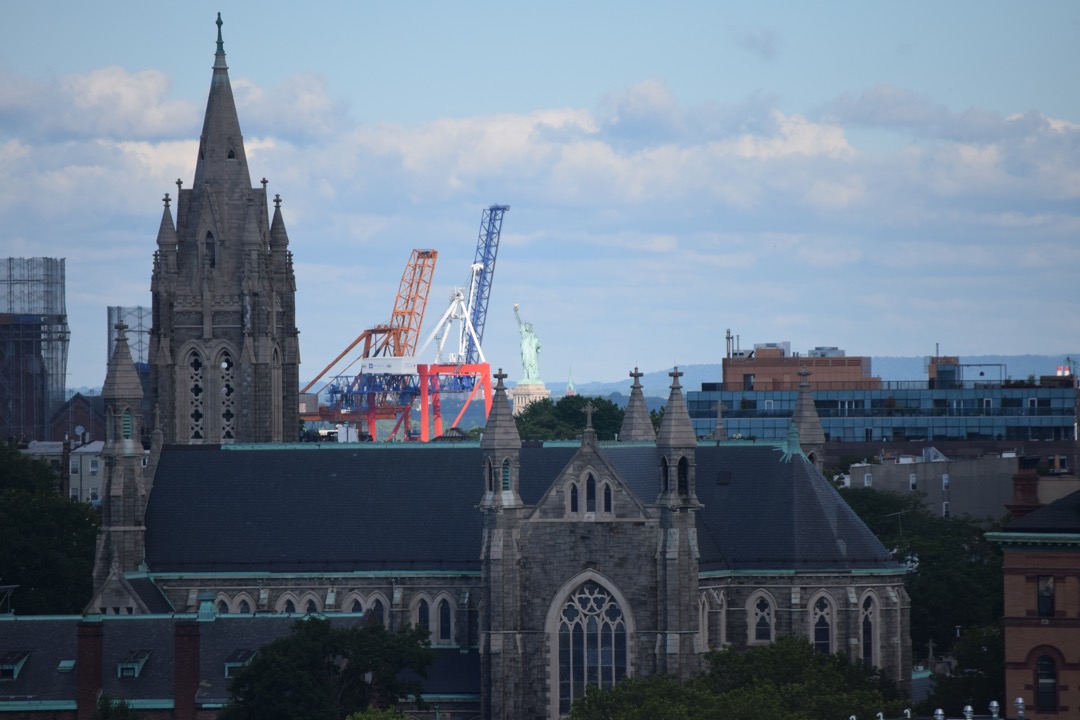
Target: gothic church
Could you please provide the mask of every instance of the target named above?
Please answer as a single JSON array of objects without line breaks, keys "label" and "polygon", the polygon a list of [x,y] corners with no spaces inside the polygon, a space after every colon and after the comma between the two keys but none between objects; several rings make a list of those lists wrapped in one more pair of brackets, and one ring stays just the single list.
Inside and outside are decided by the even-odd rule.
[{"label": "gothic church", "polygon": [[[785,444],[700,441],[693,434],[676,368],[661,428],[653,432],[636,372],[619,443],[600,443],[586,415],[580,442],[522,443],[500,372],[486,430],[480,443],[289,445],[298,424],[298,341],[294,308],[295,283],[279,201],[268,223],[266,186],[252,189],[225,60],[219,20],[217,51],[193,186],[179,189],[175,227],[167,198],[153,263],[152,395],[157,414],[152,453],[144,466],[136,445],[141,392],[121,330],[104,388],[109,412],[105,506],[90,615],[188,618],[209,601],[217,623],[315,613],[335,617],[361,612],[393,628],[409,623],[428,627],[437,656],[424,692],[446,718],[559,718],[588,684],[608,686],[625,676],[664,673],[686,678],[700,671],[708,648],[769,643],[781,634],[800,634],[823,651],[841,651],[880,667],[904,687],[910,675],[909,608],[901,568],[804,455],[795,432]],[[197,694],[184,704],[210,713],[214,703]]]}]

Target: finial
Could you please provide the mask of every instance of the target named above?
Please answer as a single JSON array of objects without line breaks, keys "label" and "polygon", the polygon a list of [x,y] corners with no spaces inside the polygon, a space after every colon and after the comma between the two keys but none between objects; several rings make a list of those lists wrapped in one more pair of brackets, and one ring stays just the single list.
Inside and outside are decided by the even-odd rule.
[{"label": "finial", "polygon": [[493,376],[497,381],[496,389],[504,388],[503,380],[509,376],[505,373],[504,373],[502,368],[499,368],[497,372]]},{"label": "finial", "polygon": [[178,191],[178,195],[182,187],[183,183],[182,179],[178,178],[175,184],[177,185]]},{"label": "finial", "polygon": [[628,375],[634,379],[632,387],[635,388],[640,387],[640,379],[645,374],[640,372],[637,366],[635,366],[634,370]]},{"label": "finial", "polygon": [[223,43],[221,28],[223,24],[221,17],[221,13],[218,11],[217,16],[216,24],[218,28],[217,43],[217,54],[224,54]]},{"label": "finial", "polygon": [[679,378],[685,374],[678,370],[678,366],[675,366],[673,371],[668,375],[673,378],[673,385],[670,387],[673,389],[681,387],[679,382]]},{"label": "finial", "polygon": [[277,209],[279,209],[281,204],[281,199],[280,194],[275,194],[274,202],[276,210]]},{"label": "finial", "polygon": [[127,323],[119,322],[113,326],[117,331],[117,340],[126,340],[126,336],[125,332],[128,327]]},{"label": "finial", "polygon": [[265,193],[265,190],[268,184],[268,180],[264,177],[260,181],[263,187]]},{"label": "finial", "polygon": [[597,408],[588,400],[582,410],[586,415],[586,429],[592,429],[592,417]]},{"label": "finial", "polygon": [[170,197],[169,193],[166,193],[163,199],[164,205],[167,209],[170,205]]}]

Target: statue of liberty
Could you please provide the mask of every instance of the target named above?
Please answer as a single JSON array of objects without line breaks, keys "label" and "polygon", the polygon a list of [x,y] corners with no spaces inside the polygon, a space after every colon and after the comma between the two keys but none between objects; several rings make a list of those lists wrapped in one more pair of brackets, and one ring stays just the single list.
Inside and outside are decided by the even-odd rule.
[{"label": "statue of liberty", "polygon": [[514,311],[520,334],[520,346],[523,374],[520,384],[543,384],[539,372],[538,357],[541,349],[541,345],[531,323],[522,321],[518,311],[519,306],[515,303]]}]

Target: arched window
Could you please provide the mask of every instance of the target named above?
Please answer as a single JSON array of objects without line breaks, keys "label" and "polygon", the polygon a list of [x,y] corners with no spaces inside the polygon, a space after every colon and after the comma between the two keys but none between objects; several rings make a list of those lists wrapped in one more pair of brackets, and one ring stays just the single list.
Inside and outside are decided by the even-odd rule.
[{"label": "arched window", "polygon": [[416,625],[421,628],[430,630],[430,607],[428,601],[425,599],[421,599],[416,606]]},{"label": "arched window", "polygon": [[487,490],[489,492],[494,492],[494,471],[493,464],[489,458],[486,462],[486,468]]},{"label": "arched window", "polygon": [[220,615],[228,614],[229,610],[227,602],[223,599],[219,599],[217,603],[217,613]]},{"label": "arched window", "polygon": [[570,487],[570,512],[575,514],[579,512],[579,506],[578,487],[576,483],[572,483]]},{"label": "arched window", "polygon": [[361,601],[357,598],[353,600],[350,611],[354,613],[359,613],[363,611],[363,607]]},{"label": "arched window", "polygon": [[241,614],[247,614],[251,613],[251,607],[248,601],[245,599],[240,602],[238,610]]},{"label": "arched window", "polygon": [[207,231],[205,239],[205,256],[209,267],[213,269],[216,265],[216,251],[215,240],[212,232]]},{"label": "arched window", "polygon": [[608,514],[612,513],[612,490],[610,484],[605,483],[603,489],[603,512]]},{"label": "arched window", "polygon": [[861,609],[861,628],[862,660],[868,667],[877,665],[876,647],[877,631],[876,604],[873,596],[867,595],[863,601]]},{"label": "arched window", "polygon": [[296,607],[293,601],[290,599],[285,601],[283,609],[284,613],[296,613]]},{"label": "arched window", "polygon": [[133,427],[133,417],[130,409],[126,408],[125,409],[122,416],[122,435],[123,439],[128,440],[132,439]]},{"label": "arched window", "polygon": [[819,596],[813,605],[812,612],[813,643],[816,650],[827,654],[832,652],[832,616],[831,603],[823,596]]},{"label": "arched window", "polygon": [[308,614],[315,614],[319,612],[318,607],[314,599],[308,599],[306,604],[305,611]]},{"label": "arched window", "polygon": [[770,598],[764,594],[759,594],[751,598],[748,610],[748,615],[751,621],[750,626],[751,637],[750,644],[772,643],[774,627],[774,612],[772,603]]},{"label": "arched window", "polygon": [[203,408],[205,391],[204,364],[201,357],[197,351],[193,350],[189,354],[187,363],[188,377],[189,411],[189,439],[194,440],[204,440],[204,415]]},{"label": "arched window", "polygon": [[220,357],[218,382],[220,390],[220,434],[222,441],[235,440],[235,400],[234,363],[229,352],[224,352]]},{"label": "arched window", "polygon": [[1056,663],[1052,657],[1044,655],[1039,657],[1036,666],[1037,689],[1036,694],[1036,708],[1038,712],[1056,712],[1058,708],[1057,693]]},{"label": "arched window", "polygon": [[661,493],[666,495],[669,491],[668,463],[666,457],[662,457],[661,460],[660,470],[661,476]]},{"label": "arched window", "polygon": [[386,625],[385,606],[382,600],[377,598],[372,603],[370,610],[371,614],[380,625]]},{"label": "arched window", "polygon": [[687,496],[689,493],[689,463],[686,457],[680,457],[677,468],[678,480],[678,491],[681,496]]},{"label": "arched window", "polygon": [[503,459],[501,470],[502,488],[503,491],[511,491],[511,463],[509,459]]},{"label": "arched window", "polygon": [[609,688],[627,673],[627,629],[622,610],[612,595],[596,582],[588,580],[572,593],[561,610],[558,632],[558,678],[560,715],[568,713],[573,700],[584,695],[586,685]]},{"label": "arched window", "polygon": [[452,614],[450,602],[445,597],[438,602],[438,626],[437,637],[439,644],[450,644],[452,636]]},{"label": "arched window", "polygon": [[592,513],[596,513],[596,503],[597,499],[596,494],[596,480],[590,473],[586,480],[586,512]]}]

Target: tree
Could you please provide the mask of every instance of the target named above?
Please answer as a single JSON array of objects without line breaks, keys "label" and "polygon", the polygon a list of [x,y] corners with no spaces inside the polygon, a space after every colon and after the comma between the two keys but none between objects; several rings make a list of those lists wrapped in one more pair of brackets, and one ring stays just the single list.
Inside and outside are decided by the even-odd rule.
[{"label": "tree", "polygon": [[57,495],[58,479],[55,473],[44,461],[26,456],[10,445],[0,445],[0,582],[6,585],[18,585],[11,598],[11,607],[18,614],[72,614],[81,612],[92,595],[92,573],[97,532],[100,522],[97,512],[90,505]]},{"label": "tree", "polygon": [[608,399],[576,395],[561,397],[556,403],[546,398],[529,404],[515,419],[522,440],[571,440],[580,437],[586,422],[584,410],[585,404],[591,402],[594,408],[592,419],[593,425],[599,440],[614,440],[622,425],[624,411]]},{"label": "tree", "polygon": [[125,700],[113,700],[105,694],[99,697],[94,712],[90,715],[90,720],[145,720],[145,715],[139,713],[130,707]]},{"label": "tree", "polygon": [[844,655],[819,653],[804,639],[786,635],[770,645],[710,652],[707,657],[708,671],[702,675],[683,684],[670,677],[626,678],[604,692],[593,687],[573,705],[570,717],[574,720],[644,720],[656,718],[663,720],[710,720],[714,718],[738,718],[742,720],[831,720],[852,715],[873,717],[878,711],[897,716],[903,707],[896,686],[876,669],[852,662]]},{"label": "tree", "polygon": [[905,587],[911,599],[911,635],[915,648],[928,648],[931,638],[935,649],[948,650],[956,639],[958,629],[995,626],[1003,614],[1002,576],[1002,557],[1000,548],[986,540],[984,528],[970,518],[944,518],[929,512],[922,504],[923,495],[916,493],[895,493],[869,488],[846,488],[841,490],[842,496],[899,562],[908,564],[912,569],[905,578]]},{"label": "tree", "polygon": [[220,717],[224,720],[340,720],[355,712],[394,707],[401,699],[411,695],[419,696],[421,682],[401,680],[402,671],[409,670],[423,678],[434,656],[425,629],[406,627],[392,634],[377,622],[346,628],[334,628],[327,619],[309,618],[295,623],[292,634],[278,639],[263,647],[248,665],[239,671],[230,685],[232,701]]},{"label": "tree", "polygon": [[951,675],[935,675],[932,680],[932,689],[930,695],[919,707],[919,711],[928,714],[938,707],[944,709],[949,716],[959,716],[965,704],[980,708],[986,708],[992,700],[998,700],[1005,696],[1004,637],[1000,624],[965,629],[953,646],[952,653],[956,662],[956,668]]}]

